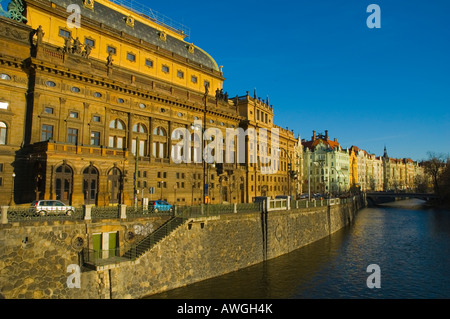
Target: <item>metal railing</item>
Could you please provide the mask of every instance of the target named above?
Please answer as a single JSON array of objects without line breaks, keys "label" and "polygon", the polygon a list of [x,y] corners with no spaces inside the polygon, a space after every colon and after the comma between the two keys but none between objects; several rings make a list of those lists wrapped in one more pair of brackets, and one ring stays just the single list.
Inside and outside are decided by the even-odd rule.
[{"label": "metal railing", "polygon": [[49,220],[82,220],[84,215],[83,208],[77,208],[73,211],[68,214],[61,212],[53,212],[49,211],[44,214],[40,214],[34,207],[7,207],[7,216],[8,222],[32,221]]},{"label": "metal railing", "polygon": [[119,206],[103,206],[105,207],[99,206],[92,206],[91,209],[91,218],[94,219],[115,219],[120,217],[120,213]]},{"label": "metal railing", "polygon": [[186,221],[184,218],[174,217],[168,221],[155,231],[143,239],[139,242],[127,248],[127,249],[123,256],[125,258],[132,260],[139,258],[143,254],[152,248],[160,241],[181,225]]},{"label": "metal railing", "polygon": [[83,249],[83,263],[88,266],[95,267],[102,266],[135,260],[155,246],[159,242],[177,228],[185,222],[185,219],[178,217],[173,217],[156,230],[136,243],[124,245],[122,246],[107,250]]},{"label": "metal railing", "polygon": [[166,27],[180,34],[185,35],[188,37],[190,36],[190,28],[154,10],[135,1],[131,0],[109,0],[116,4],[126,8],[156,23]]},{"label": "metal railing", "polygon": [[48,220],[77,220],[90,219],[94,220],[105,219],[125,219],[170,216],[186,218],[192,218],[210,216],[217,216],[224,214],[259,212],[264,210],[269,211],[300,209],[328,206],[350,203],[355,201],[358,197],[354,196],[353,197],[343,198],[317,199],[307,200],[309,199],[294,200],[288,203],[288,199],[268,199],[268,202],[244,203],[222,204],[195,205],[189,206],[175,206],[173,212],[165,211],[153,212],[151,208],[145,209],[142,205],[136,206],[127,206],[123,205],[109,206],[90,206],[76,207],[74,212],[69,215],[60,213],[41,215],[33,207],[15,207],[1,206],[1,223],[6,224],[10,222],[35,221]]}]

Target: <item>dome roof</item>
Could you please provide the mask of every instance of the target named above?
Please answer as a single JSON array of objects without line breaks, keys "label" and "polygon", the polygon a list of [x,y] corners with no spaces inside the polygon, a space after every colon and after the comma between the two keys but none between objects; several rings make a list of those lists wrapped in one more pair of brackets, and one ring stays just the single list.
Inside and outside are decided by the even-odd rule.
[{"label": "dome roof", "polygon": [[[81,11],[81,18],[86,17],[110,27],[116,30],[132,36],[171,52],[214,70],[219,71],[219,67],[213,58],[204,51],[199,48],[173,36],[168,31],[165,37],[165,41],[161,40],[160,35],[161,31],[147,24],[135,19],[133,27],[129,27],[125,22],[127,16],[123,13],[116,10],[112,7],[107,6],[99,2],[95,2],[94,6],[94,10],[84,7],[82,0],[52,0],[52,2],[65,8],[71,4],[79,4]],[[137,13],[130,11],[133,17],[142,17]],[[126,7],[122,9],[128,10]]]}]

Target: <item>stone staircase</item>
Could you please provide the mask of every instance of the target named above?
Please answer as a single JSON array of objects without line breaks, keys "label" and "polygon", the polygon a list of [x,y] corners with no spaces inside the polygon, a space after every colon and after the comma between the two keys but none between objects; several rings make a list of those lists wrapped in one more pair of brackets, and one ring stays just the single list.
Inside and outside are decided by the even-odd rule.
[{"label": "stone staircase", "polygon": [[156,244],[166,237],[186,221],[184,218],[178,217],[173,217],[155,231],[137,243],[132,246],[124,253],[123,257],[129,260],[135,260],[142,256],[146,252],[153,248]]}]

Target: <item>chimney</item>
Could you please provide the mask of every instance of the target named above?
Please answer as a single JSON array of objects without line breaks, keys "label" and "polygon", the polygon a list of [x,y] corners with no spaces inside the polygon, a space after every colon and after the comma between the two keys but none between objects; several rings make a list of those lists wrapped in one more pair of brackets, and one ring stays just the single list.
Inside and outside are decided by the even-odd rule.
[{"label": "chimney", "polygon": [[315,141],[316,139],[316,132],[314,129],[313,132],[312,141]]},{"label": "chimney", "polygon": [[325,140],[329,141],[328,140],[328,130],[325,130]]}]

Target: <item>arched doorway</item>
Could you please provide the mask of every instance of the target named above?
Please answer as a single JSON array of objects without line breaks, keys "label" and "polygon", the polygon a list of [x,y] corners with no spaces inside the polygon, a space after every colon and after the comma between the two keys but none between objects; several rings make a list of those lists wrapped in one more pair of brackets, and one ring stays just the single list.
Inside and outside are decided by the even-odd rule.
[{"label": "arched doorway", "polygon": [[83,174],[83,192],[84,196],[85,204],[97,204],[98,186],[98,170],[92,165],[91,165],[84,169]]},{"label": "arched doorway", "polygon": [[123,184],[122,174],[121,171],[116,167],[114,167],[109,171],[108,176],[108,187],[110,199],[109,198],[109,203],[112,204],[118,204],[122,203],[121,196],[122,198]]},{"label": "arched doorway", "polygon": [[70,166],[64,163],[56,168],[55,173],[55,188],[56,200],[61,200],[67,204],[71,204],[72,197],[73,181],[73,172]]}]

